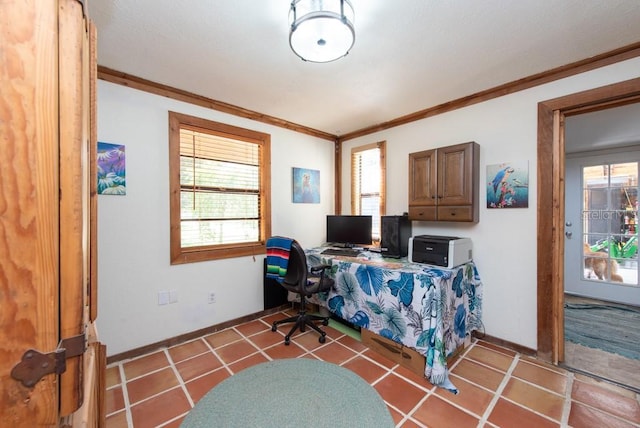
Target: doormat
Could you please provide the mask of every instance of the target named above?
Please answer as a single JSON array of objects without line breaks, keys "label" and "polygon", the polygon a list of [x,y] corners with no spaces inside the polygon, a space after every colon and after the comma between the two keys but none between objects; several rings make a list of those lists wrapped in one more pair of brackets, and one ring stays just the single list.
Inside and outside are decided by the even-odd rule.
[{"label": "doormat", "polygon": [[565,339],[574,343],[637,360],[640,360],[640,313],[639,309],[609,305],[587,304],[565,304],[564,308],[565,328]]}]

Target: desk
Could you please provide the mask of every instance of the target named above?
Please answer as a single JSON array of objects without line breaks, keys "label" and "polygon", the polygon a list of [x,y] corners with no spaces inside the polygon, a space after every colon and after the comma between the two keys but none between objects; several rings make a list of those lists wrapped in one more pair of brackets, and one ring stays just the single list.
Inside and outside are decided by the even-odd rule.
[{"label": "desk", "polygon": [[425,377],[433,384],[457,392],[449,380],[446,358],[462,345],[472,332],[481,328],[483,288],[475,264],[472,262],[450,269],[409,262],[405,259],[386,259],[375,253],[365,252],[358,257],[329,256],[321,254],[322,248],[307,250],[307,256],[310,265],[331,264],[331,274],[335,281],[335,289],[328,292],[326,304],[331,312],[352,323],[394,341],[410,347],[426,357]]}]

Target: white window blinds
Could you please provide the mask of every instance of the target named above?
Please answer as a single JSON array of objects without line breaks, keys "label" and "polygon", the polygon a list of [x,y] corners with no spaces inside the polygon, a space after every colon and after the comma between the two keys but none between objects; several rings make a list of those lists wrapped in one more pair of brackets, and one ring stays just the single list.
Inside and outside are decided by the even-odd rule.
[{"label": "white window blinds", "polygon": [[253,142],[240,140],[221,135],[212,134],[193,128],[185,127],[180,130],[180,199],[181,239],[183,247],[226,244],[259,241],[260,235],[260,145]]}]

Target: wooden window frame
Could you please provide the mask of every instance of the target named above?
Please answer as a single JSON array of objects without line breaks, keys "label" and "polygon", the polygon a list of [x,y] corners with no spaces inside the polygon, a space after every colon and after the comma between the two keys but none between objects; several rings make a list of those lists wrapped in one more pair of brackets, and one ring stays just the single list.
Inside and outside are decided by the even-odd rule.
[{"label": "wooden window frame", "polygon": [[[245,256],[253,256],[266,253],[266,240],[271,234],[270,179],[270,135],[264,133],[174,112],[169,112],[169,146],[170,202],[170,259],[172,265]],[[181,240],[181,217],[180,196],[181,192],[180,175],[180,132],[182,128],[196,128],[202,132],[234,139],[259,145],[261,151],[259,167],[260,172],[259,209],[260,224],[258,241],[215,245],[206,245],[194,247],[182,247]]]},{"label": "wooden window frame", "polygon": [[380,192],[379,196],[380,200],[379,206],[380,216],[384,216],[386,212],[386,141],[382,141],[361,146],[351,148],[351,215],[360,215],[360,205],[359,201],[361,194],[358,190],[355,163],[355,156],[360,153],[366,151],[376,148],[380,150]]}]

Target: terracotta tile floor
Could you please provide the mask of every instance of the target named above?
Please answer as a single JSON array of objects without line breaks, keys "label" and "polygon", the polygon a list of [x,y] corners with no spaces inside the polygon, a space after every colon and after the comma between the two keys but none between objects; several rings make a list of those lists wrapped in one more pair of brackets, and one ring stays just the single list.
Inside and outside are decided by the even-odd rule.
[{"label": "terracotta tile floor", "polygon": [[289,347],[283,344],[283,330],[288,331],[286,325],[275,333],[270,331],[271,322],[291,314],[277,313],[166,349],[162,349],[134,359],[111,364],[107,369],[107,389],[106,394],[107,428],[177,427],[194,404],[219,382],[247,367],[278,358],[315,358],[341,365],[353,371],[373,386],[386,402],[397,427],[613,427],[640,427],[640,403],[638,394],[555,367],[486,342],[476,340],[458,357],[450,363],[451,379],[460,392],[456,395],[433,386],[427,381],[369,349],[357,340],[328,326],[326,344],[319,344],[317,333],[310,331],[295,334]]}]

